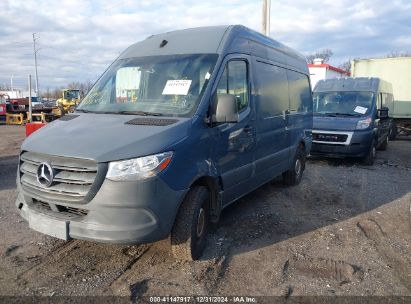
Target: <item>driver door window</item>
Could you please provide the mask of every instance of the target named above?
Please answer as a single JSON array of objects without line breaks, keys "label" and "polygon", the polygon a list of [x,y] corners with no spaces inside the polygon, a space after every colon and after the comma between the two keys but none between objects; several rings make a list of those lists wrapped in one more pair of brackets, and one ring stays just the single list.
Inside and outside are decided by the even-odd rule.
[{"label": "driver door window", "polygon": [[235,96],[237,101],[238,107],[238,111],[240,112],[247,108],[249,102],[248,99],[249,94],[248,91],[248,71],[247,62],[242,60],[233,60],[228,62],[222,75],[219,83],[217,89],[217,94],[231,94]]}]

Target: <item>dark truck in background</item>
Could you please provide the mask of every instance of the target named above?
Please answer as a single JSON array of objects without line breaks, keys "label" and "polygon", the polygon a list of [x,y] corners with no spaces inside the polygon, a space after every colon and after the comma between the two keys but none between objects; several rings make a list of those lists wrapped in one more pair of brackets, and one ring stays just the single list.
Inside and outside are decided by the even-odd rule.
[{"label": "dark truck in background", "polygon": [[319,81],[314,89],[313,98],[314,102],[313,135],[312,155],[318,155],[334,157],[360,157],[366,165],[373,165],[377,149],[386,149],[388,144],[390,132],[392,128],[392,120],[389,116],[389,109],[386,104],[393,101],[392,84],[378,78],[339,78]]}]

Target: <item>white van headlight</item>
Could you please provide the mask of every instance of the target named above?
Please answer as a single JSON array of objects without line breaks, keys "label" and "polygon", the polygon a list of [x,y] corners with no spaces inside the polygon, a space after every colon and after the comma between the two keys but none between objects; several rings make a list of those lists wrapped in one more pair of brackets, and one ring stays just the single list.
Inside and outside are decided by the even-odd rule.
[{"label": "white van headlight", "polygon": [[360,119],[357,123],[356,129],[359,130],[367,129],[370,125],[372,121],[372,119],[370,118],[366,118],[368,119],[361,120]]},{"label": "white van headlight", "polygon": [[163,153],[132,159],[127,160],[110,162],[107,173],[106,178],[115,181],[123,181],[140,180],[148,178],[153,176],[166,169],[170,162],[173,154],[173,152],[165,152]]}]

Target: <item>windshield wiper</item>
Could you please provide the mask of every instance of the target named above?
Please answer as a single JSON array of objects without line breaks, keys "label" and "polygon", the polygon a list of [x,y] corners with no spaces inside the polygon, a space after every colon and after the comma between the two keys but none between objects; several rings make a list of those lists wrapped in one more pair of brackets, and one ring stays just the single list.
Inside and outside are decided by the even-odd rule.
[{"label": "windshield wiper", "polygon": [[333,117],[342,116],[350,116],[354,117],[361,116],[360,114],[348,113],[335,112],[332,112],[328,113],[314,113],[317,114]]},{"label": "windshield wiper", "polygon": [[94,113],[96,112],[88,110],[82,109],[77,109],[74,111],[78,112],[89,113]]},{"label": "windshield wiper", "polygon": [[130,115],[149,116],[161,116],[164,114],[160,113],[151,112],[141,111],[94,111],[82,109],[76,109],[76,111],[86,113],[106,114],[111,114]]},{"label": "windshield wiper", "polygon": [[336,117],[336,114],[334,113],[326,113],[318,112],[314,112],[314,115],[317,116],[317,115],[320,116],[327,116]]},{"label": "windshield wiper", "polygon": [[332,113],[334,114],[338,116],[338,115],[341,116],[356,116],[354,117],[360,116],[360,114],[348,113]]},{"label": "windshield wiper", "polygon": [[131,115],[149,116],[161,116],[164,114],[160,113],[151,112],[141,111],[118,111],[116,112],[110,112],[114,114]]},{"label": "windshield wiper", "polygon": [[94,111],[82,109],[76,109],[76,112],[90,113],[103,114],[110,114],[113,112],[105,111]]}]

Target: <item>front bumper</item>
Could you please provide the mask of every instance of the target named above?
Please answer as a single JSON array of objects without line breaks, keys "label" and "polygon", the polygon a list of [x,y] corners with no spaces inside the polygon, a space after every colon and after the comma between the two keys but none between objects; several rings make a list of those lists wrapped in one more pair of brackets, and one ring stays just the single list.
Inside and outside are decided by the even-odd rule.
[{"label": "front bumper", "polygon": [[311,149],[310,154],[314,156],[339,157],[365,157],[369,150],[372,140],[374,136],[373,130],[368,130],[366,131],[357,131],[353,132],[349,142],[345,144],[333,144],[321,143],[313,142]]},{"label": "front bumper", "polygon": [[[18,195],[16,203],[22,217],[28,221],[30,228],[52,236],[67,240],[72,238],[90,240],[100,242],[130,244],[138,244],[152,242],[166,238],[171,230],[180,204],[188,190],[177,191],[172,189],[158,177],[143,181],[123,182],[116,182],[105,180],[96,195],[89,203],[83,204],[76,203],[64,204],[60,203],[55,205],[51,204],[51,208],[44,208],[44,203],[40,206],[38,201],[24,193],[18,183]],[[81,208],[85,214],[75,214],[67,212],[60,212],[58,208]]]}]

